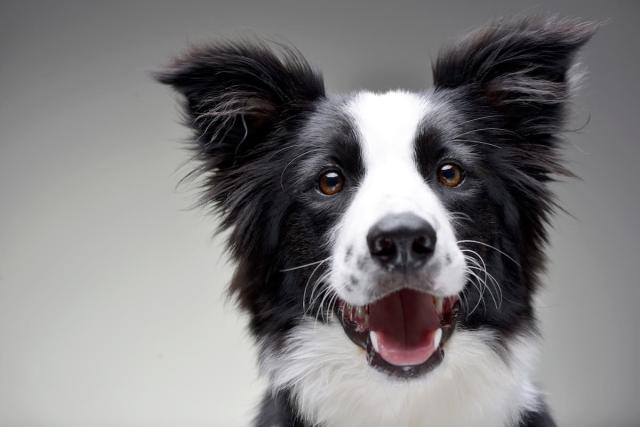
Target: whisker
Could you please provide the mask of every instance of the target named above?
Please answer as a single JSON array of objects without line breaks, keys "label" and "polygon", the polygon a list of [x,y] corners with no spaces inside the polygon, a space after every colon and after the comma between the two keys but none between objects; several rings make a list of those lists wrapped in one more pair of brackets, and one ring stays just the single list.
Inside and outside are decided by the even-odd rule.
[{"label": "whisker", "polygon": [[479,257],[483,264],[483,271],[485,275],[485,284],[487,279],[492,283],[498,294],[499,298],[499,302],[497,308],[500,309],[502,304],[503,297],[502,288],[495,277],[490,273],[489,273],[488,269],[481,256],[478,254]]},{"label": "whisker", "polygon": [[311,300],[309,306],[309,310],[313,310],[316,303],[318,299],[322,298],[325,294],[331,290],[330,287],[325,287],[327,288],[322,289],[320,293],[314,297],[315,290],[326,280],[330,273],[329,270],[318,277],[314,283],[312,289]]},{"label": "whisker", "polygon": [[463,243],[473,243],[485,246],[496,251],[504,256],[520,267],[520,264],[513,258],[504,252],[497,248],[493,246],[486,243],[474,240],[461,240],[457,241],[458,244]]},{"label": "whisker", "polygon": [[334,295],[332,300],[330,300],[328,309],[327,310],[327,315],[326,317],[327,321],[332,317],[332,313],[333,313],[335,309],[335,305],[336,305],[339,299],[337,292],[334,292]]},{"label": "whisker", "polygon": [[[303,293],[303,311],[305,311],[306,296],[307,290],[309,284],[316,272],[329,258],[325,259],[318,263],[318,264],[314,269],[309,277],[306,282],[305,285]],[[313,297],[313,293],[315,292],[316,284],[312,285],[312,290],[310,298],[312,301]]]},{"label": "whisker", "polygon": [[[495,277],[488,272],[487,266],[484,260],[481,255],[477,252],[470,249],[461,249],[462,252],[472,254],[470,255],[465,255],[465,259],[474,265],[466,266],[470,269],[476,269],[484,274],[484,279],[483,283],[487,288],[491,295],[493,299],[497,309],[501,308],[503,297],[502,289]],[[498,295],[497,301],[487,283],[487,280],[491,281],[491,283],[496,290],[496,292]],[[473,258],[471,255],[475,255],[478,259]]]},{"label": "whisker", "polygon": [[[324,294],[328,291],[327,288],[324,288],[316,295],[311,300],[307,309],[306,311],[305,309],[305,314],[312,314],[317,299],[322,298]],[[313,284],[316,285],[320,283],[317,281]],[[314,292],[317,287],[318,286],[314,286]]]},{"label": "whisker", "polygon": [[[479,281],[483,281],[482,282],[482,283],[489,293],[493,301],[496,308],[499,308],[498,302],[493,293],[486,283],[486,278],[485,280],[481,280],[477,274],[477,273],[474,272],[470,270],[468,272],[476,277]],[[484,270],[480,269],[479,270],[479,271],[484,272]],[[469,267],[470,269],[474,269],[474,267]]]},{"label": "whisker", "polygon": [[484,301],[482,289],[479,285],[472,280],[470,280],[470,283],[477,289],[479,294],[478,299],[478,301],[474,307],[468,315],[469,316],[471,316],[479,306],[481,302],[484,303]]},{"label": "whisker", "polygon": [[466,300],[466,296],[463,291],[459,295],[460,299],[460,303],[463,307],[465,314],[465,320],[468,316],[468,305]]},{"label": "whisker", "polygon": [[316,322],[317,324],[319,315],[322,314],[322,308],[324,305],[326,298],[329,297],[331,298],[333,295],[332,293],[333,291],[331,287],[326,287],[325,289],[324,296],[320,302],[319,307],[319,308],[316,313],[315,320],[315,324]]},{"label": "whisker", "polygon": [[282,269],[281,268],[280,272],[287,272],[295,270],[304,268],[321,263],[323,263],[333,257],[330,256],[326,258],[325,259],[309,263],[303,265],[299,265],[299,266]]}]

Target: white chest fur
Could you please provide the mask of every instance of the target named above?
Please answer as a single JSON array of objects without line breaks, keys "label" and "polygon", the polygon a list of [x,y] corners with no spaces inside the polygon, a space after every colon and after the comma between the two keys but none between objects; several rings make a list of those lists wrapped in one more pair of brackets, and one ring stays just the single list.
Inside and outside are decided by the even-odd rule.
[{"label": "white chest fur", "polygon": [[506,354],[495,351],[495,338],[491,333],[484,331],[456,331],[447,344],[443,363],[423,379],[397,380],[375,370],[367,364],[363,350],[351,343],[337,323],[322,324],[309,320],[295,328],[288,338],[284,351],[275,353],[266,346],[261,368],[268,377],[274,392],[286,387],[290,387],[302,416],[312,424],[330,427],[417,426],[432,427],[510,427],[516,425],[523,410],[535,410],[538,403],[538,393],[529,380],[531,367],[536,353],[535,339],[530,337],[517,337],[508,345]]}]

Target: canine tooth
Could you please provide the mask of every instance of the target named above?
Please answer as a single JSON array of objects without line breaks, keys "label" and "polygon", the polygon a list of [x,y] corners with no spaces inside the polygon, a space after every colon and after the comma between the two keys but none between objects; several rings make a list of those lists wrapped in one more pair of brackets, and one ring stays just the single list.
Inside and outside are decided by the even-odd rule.
[{"label": "canine tooth", "polygon": [[378,339],[377,335],[375,331],[370,331],[370,332],[369,336],[374,350],[377,352],[379,352],[379,346]]},{"label": "canine tooth", "polygon": [[434,341],[434,348],[438,348],[440,344],[442,337],[442,329],[440,328],[435,332]]},{"label": "canine tooth", "polygon": [[362,306],[358,306],[356,310],[356,314],[357,318],[364,318],[364,308]]},{"label": "canine tooth", "polygon": [[443,310],[443,298],[441,297],[434,297],[434,301],[436,312],[439,314],[441,314]]}]

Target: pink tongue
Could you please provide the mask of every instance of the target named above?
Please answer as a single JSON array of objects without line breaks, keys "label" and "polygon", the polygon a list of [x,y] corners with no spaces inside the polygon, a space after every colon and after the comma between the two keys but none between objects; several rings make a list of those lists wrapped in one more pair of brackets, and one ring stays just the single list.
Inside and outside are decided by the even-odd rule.
[{"label": "pink tongue", "polygon": [[369,310],[369,324],[371,331],[376,332],[378,343],[378,352],[383,359],[394,365],[404,366],[424,363],[435,351],[434,342],[435,333],[440,326],[440,319],[435,309],[431,295],[408,289],[402,289],[370,305]]}]

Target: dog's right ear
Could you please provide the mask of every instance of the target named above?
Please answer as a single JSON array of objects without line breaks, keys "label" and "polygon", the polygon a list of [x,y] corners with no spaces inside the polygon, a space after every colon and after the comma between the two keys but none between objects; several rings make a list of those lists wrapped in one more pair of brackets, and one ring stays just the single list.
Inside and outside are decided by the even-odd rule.
[{"label": "dog's right ear", "polygon": [[265,191],[272,184],[274,173],[279,175],[272,156],[268,158],[263,153],[274,152],[287,143],[287,138],[325,94],[322,78],[295,49],[283,46],[275,50],[258,41],[246,42],[226,42],[193,48],[184,55],[176,59],[165,70],[155,74],[157,80],[172,87],[184,96],[185,123],[194,130],[193,147],[198,164],[194,172],[204,174],[202,204],[208,205],[222,217],[219,231],[233,227],[227,243],[236,257],[251,257],[257,247],[273,247],[273,236],[278,234],[278,224],[269,213],[269,207],[274,203],[273,196]]},{"label": "dog's right ear", "polygon": [[320,74],[312,69],[303,57],[293,48],[281,46],[278,53],[259,41],[251,42],[226,42],[193,48],[184,55],[178,58],[165,70],[155,74],[158,81],[171,86],[185,97],[184,107],[186,124],[194,130],[199,153],[198,157],[207,164],[205,168],[209,171],[225,169],[241,165],[253,148],[290,119],[309,109],[313,101],[324,96],[324,86]]}]

